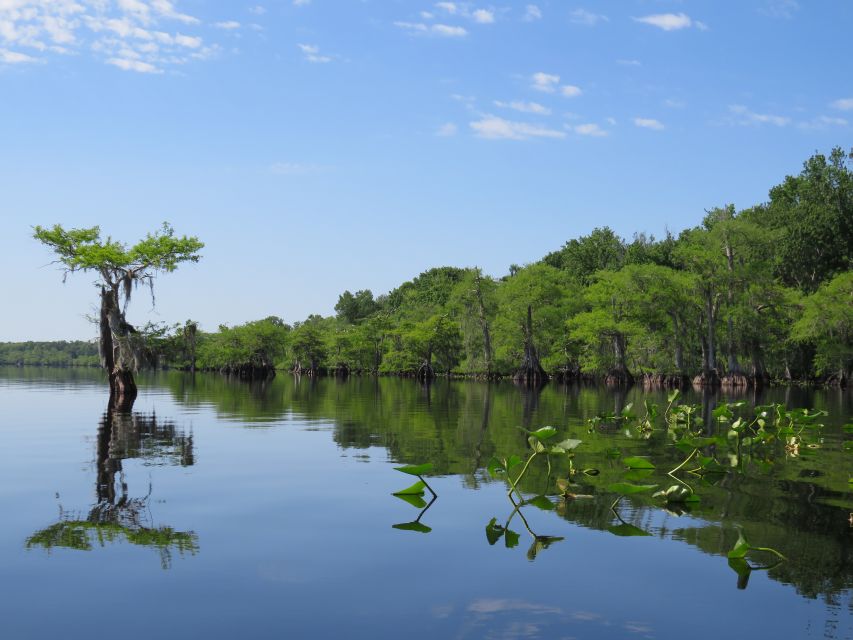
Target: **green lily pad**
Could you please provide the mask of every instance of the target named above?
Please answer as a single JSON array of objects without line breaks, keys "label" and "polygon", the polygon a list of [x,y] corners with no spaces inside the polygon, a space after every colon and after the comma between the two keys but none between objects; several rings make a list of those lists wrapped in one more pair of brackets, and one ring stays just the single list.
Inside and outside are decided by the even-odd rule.
[{"label": "green lily pad", "polygon": [[408,465],[401,467],[395,467],[395,470],[411,475],[416,476],[424,475],[433,469],[433,463],[426,463],[419,465]]},{"label": "green lily pad", "polygon": [[411,486],[396,492],[392,495],[398,496],[407,495],[423,495],[426,484],[422,481],[419,480]]},{"label": "green lily pad", "polygon": [[657,484],[645,485],[638,485],[627,483],[614,483],[607,486],[607,491],[624,495],[629,495],[652,491],[654,489],[658,486]]},{"label": "green lily pad", "polygon": [[428,533],[432,531],[431,528],[419,522],[414,521],[412,522],[395,524],[391,527],[399,530],[413,531],[421,533]]},{"label": "green lily pad", "polygon": [[630,469],[654,469],[655,465],[646,458],[636,457],[629,457],[623,459],[623,463]]}]

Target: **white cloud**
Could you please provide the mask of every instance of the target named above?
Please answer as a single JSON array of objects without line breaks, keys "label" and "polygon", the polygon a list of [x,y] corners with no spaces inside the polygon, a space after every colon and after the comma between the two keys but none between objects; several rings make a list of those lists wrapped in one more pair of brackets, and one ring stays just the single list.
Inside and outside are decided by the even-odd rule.
[{"label": "white cloud", "polygon": [[[158,73],[167,68],[210,57],[218,51],[217,45],[206,45],[202,37],[185,31],[201,24],[200,19],[177,10],[175,1],[166,0],[0,0],[0,50],[8,51],[13,48],[17,56],[4,55],[4,59],[24,60],[20,56],[33,57],[21,49],[60,55],[93,54],[105,62],[120,69],[145,73]],[[182,31],[175,31],[175,23],[180,23]],[[214,26],[224,27],[225,22]]]},{"label": "white cloud", "polygon": [[800,7],[796,0],[766,0],[763,7],[759,8],[759,13],[774,18],[787,19],[791,19],[793,15]]},{"label": "white cloud", "polygon": [[478,9],[473,12],[472,16],[475,22],[481,24],[491,24],[495,22],[495,17],[493,12],[488,10],[482,9]]},{"label": "white cloud", "polygon": [[679,109],[686,107],[686,102],[681,100],[673,99],[666,99],[663,101],[663,105],[669,108]]},{"label": "white cloud", "polygon": [[135,59],[121,58],[109,58],[106,62],[119,68],[126,71],[133,71],[143,73],[161,73],[163,72],[153,65],[149,63]]},{"label": "white cloud", "polygon": [[249,12],[253,14],[254,15],[261,15],[266,14],[267,10],[264,6],[260,5],[257,5],[249,8]]},{"label": "white cloud", "polygon": [[591,12],[582,8],[578,8],[569,13],[571,23],[589,26],[594,26],[601,22],[608,22],[609,18],[606,15],[598,14]]},{"label": "white cloud", "polygon": [[540,137],[545,138],[564,138],[566,133],[540,125],[507,120],[496,116],[488,115],[479,120],[469,123],[478,137],[490,139],[500,139],[523,140]]},{"label": "white cloud", "polygon": [[838,117],[832,117],[823,115],[806,122],[800,122],[797,126],[802,129],[812,130],[819,129],[825,129],[829,127],[847,127],[849,123],[846,119]]},{"label": "white cloud", "polygon": [[618,59],[615,63],[625,66],[641,66],[641,61],[634,59]]},{"label": "white cloud", "polygon": [[525,13],[522,20],[529,22],[540,20],[543,16],[541,9],[536,5],[532,4],[528,4],[525,8]]},{"label": "white cloud", "polygon": [[599,124],[591,123],[577,125],[572,128],[574,132],[580,135],[595,137],[603,137],[608,135],[608,132],[600,128]]},{"label": "white cloud", "polygon": [[0,48],[0,64],[15,64],[36,62],[37,59],[29,55]]},{"label": "white cloud", "polygon": [[439,2],[434,5],[438,8],[451,14],[456,14],[458,9],[456,3],[452,2]]},{"label": "white cloud", "polygon": [[531,80],[531,87],[536,90],[551,93],[555,92],[555,91],[560,79],[559,75],[550,74],[542,72],[533,73]]},{"label": "white cloud", "polygon": [[538,103],[534,102],[513,101],[508,103],[500,101],[495,101],[494,103],[497,107],[511,109],[523,113],[530,113],[540,115],[549,115],[553,112],[548,108]]},{"label": "white cloud", "polygon": [[462,27],[439,24],[428,25],[423,23],[415,23],[399,21],[392,23],[399,28],[406,30],[413,33],[427,34],[442,37],[463,37],[467,35],[467,30]]},{"label": "white cloud", "polygon": [[655,119],[647,118],[634,118],[633,121],[636,127],[645,128],[653,130],[662,130],[666,127],[659,121]]},{"label": "white cloud", "polygon": [[420,14],[421,18],[425,20],[431,20],[434,18],[434,14],[430,12],[426,11],[421,11]]},{"label": "white cloud", "polygon": [[791,119],[787,117],[770,114],[761,114],[753,112],[743,105],[729,105],[729,111],[733,116],[733,123],[741,125],[753,125],[770,124],[779,127],[787,126],[791,123]]},{"label": "white cloud", "polygon": [[233,21],[229,21],[217,22],[213,24],[217,28],[227,30],[235,30],[240,28],[241,24],[239,22],[231,20]]},{"label": "white cloud", "polygon": [[436,130],[435,135],[441,137],[450,137],[455,136],[458,130],[457,126],[453,123],[446,123],[439,126]]},{"label": "white cloud", "polygon": [[562,95],[566,97],[576,97],[582,94],[582,90],[578,87],[574,85],[563,85],[560,89]]},{"label": "white cloud", "polygon": [[838,99],[831,103],[832,107],[839,110],[853,110],[853,98],[844,98],[842,99]]},{"label": "white cloud", "polygon": [[[669,31],[678,30],[691,27],[695,24],[690,17],[683,13],[676,14],[666,13],[633,18],[635,21],[657,27],[665,31]],[[703,23],[701,28],[706,26]]]},{"label": "white cloud", "polygon": [[319,47],[315,45],[305,44],[297,44],[297,46],[302,52],[306,61],[313,63],[327,63],[332,61],[332,57],[325,55],[321,55],[320,52]]},{"label": "white cloud", "polygon": [[431,31],[439,36],[448,37],[463,37],[467,35],[467,30],[462,27],[442,24],[436,24],[431,26]]}]

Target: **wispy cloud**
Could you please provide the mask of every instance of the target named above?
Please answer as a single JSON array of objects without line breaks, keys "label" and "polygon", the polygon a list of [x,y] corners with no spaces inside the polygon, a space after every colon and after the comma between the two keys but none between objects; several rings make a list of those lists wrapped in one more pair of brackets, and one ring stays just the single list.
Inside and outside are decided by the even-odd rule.
[{"label": "wispy cloud", "polygon": [[574,132],[580,135],[595,137],[604,137],[608,135],[607,131],[602,129],[598,124],[592,123],[584,123],[586,124],[581,124],[571,127]]},{"label": "wispy cloud", "polygon": [[523,113],[530,113],[540,115],[549,115],[552,113],[551,109],[535,102],[512,101],[510,102],[494,101],[495,106],[514,110]]},{"label": "wispy cloud", "polygon": [[318,46],[310,44],[300,44],[302,43],[296,45],[302,52],[305,60],[312,63],[329,63],[334,59],[330,56],[321,54]]},{"label": "wispy cloud", "polygon": [[838,117],[833,117],[822,115],[808,121],[797,123],[798,128],[809,130],[819,130],[834,127],[846,127],[850,124],[846,119]]},{"label": "wispy cloud", "polygon": [[254,6],[249,8],[248,11],[254,15],[262,15],[266,13],[267,11],[265,7],[261,5],[256,5]]},{"label": "wispy cloud", "polygon": [[592,12],[582,8],[578,8],[570,12],[569,17],[571,23],[587,26],[594,26],[602,22],[608,22],[609,18],[605,15]]},{"label": "wispy cloud", "polygon": [[765,0],[764,5],[758,9],[759,13],[774,18],[787,19],[791,19],[796,12],[800,8],[799,3],[795,0]]},{"label": "wispy cloud", "polygon": [[663,105],[669,108],[678,109],[686,107],[686,102],[682,100],[672,99],[666,99],[663,101]]},{"label": "wispy cloud", "polygon": [[836,109],[845,111],[849,110],[853,110],[853,97],[849,98],[845,98],[836,100],[831,103],[831,106]]},{"label": "wispy cloud", "polygon": [[522,20],[529,22],[536,21],[542,19],[543,15],[541,9],[537,5],[533,4],[528,4],[525,8],[525,13]]},{"label": "wispy cloud", "polygon": [[231,20],[232,21],[227,21],[217,22],[213,24],[217,28],[227,30],[234,30],[238,29],[242,26],[239,22]]},{"label": "wispy cloud", "polygon": [[655,119],[647,118],[634,118],[633,121],[636,127],[644,128],[654,130],[662,130],[666,127],[659,121]]},{"label": "wispy cloud", "polygon": [[552,93],[556,91],[560,79],[559,75],[550,74],[542,72],[536,72],[531,78],[531,87],[536,90],[548,93]]},{"label": "wispy cloud", "polygon": [[442,37],[457,38],[466,36],[468,32],[465,28],[458,26],[454,26],[442,24],[435,24],[429,25],[422,23],[416,23],[401,21],[397,21],[392,24],[397,27],[414,34],[432,35]]},{"label": "wispy cloud", "polygon": [[754,112],[742,105],[729,105],[729,111],[735,124],[747,126],[754,125],[770,124],[774,126],[781,127],[788,126],[791,122],[791,118],[772,114],[762,114]]},{"label": "wispy cloud", "polygon": [[634,21],[657,27],[665,31],[674,31],[694,27],[705,31],[708,27],[702,22],[694,20],[684,13],[672,14],[674,13],[665,13],[663,14],[656,14],[640,17],[633,18]]},{"label": "wispy cloud", "polygon": [[310,5],[312,1],[313,0],[292,0],[292,4],[297,7]]},{"label": "wispy cloud", "polygon": [[452,15],[457,13],[458,9],[458,5],[454,2],[439,2],[435,4],[435,7],[444,11]]},{"label": "wispy cloud", "polygon": [[582,91],[580,87],[573,85],[560,85],[560,75],[538,72],[531,76],[530,85],[532,89],[546,93],[555,93],[559,90],[562,95],[566,97],[575,97],[581,95]]},{"label": "wispy cloud", "polygon": [[491,24],[495,22],[495,16],[493,11],[482,9],[477,9],[471,14],[473,19],[476,23],[483,24]]},{"label": "wispy cloud", "polygon": [[17,64],[38,62],[37,58],[19,52],[11,51],[4,49],[0,49],[0,64]]},{"label": "wispy cloud", "polygon": [[446,123],[439,126],[436,130],[435,135],[441,137],[451,137],[456,135],[458,131],[457,125],[453,123]]},{"label": "wispy cloud", "polygon": [[634,59],[620,59],[616,60],[617,64],[625,66],[641,66],[641,61]]},{"label": "wispy cloud", "polygon": [[542,125],[507,120],[496,116],[487,115],[479,120],[469,123],[471,128],[478,137],[493,139],[525,140],[533,138],[552,138],[559,139],[565,137],[565,132],[552,129]]},{"label": "wispy cloud", "polygon": [[170,0],[117,0],[113,3],[102,0],[0,0],[0,50],[4,52],[0,58],[0,63],[11,64],[35,60],[31,52],[39,52],[44,61],[51,55],[93,54],[106,63],[126,71],[154,73],[195,60],[210,58],[218,51],[218,46],[206,44],[201,36],[190,31],[202,25],[199,19],[181,11]]}]

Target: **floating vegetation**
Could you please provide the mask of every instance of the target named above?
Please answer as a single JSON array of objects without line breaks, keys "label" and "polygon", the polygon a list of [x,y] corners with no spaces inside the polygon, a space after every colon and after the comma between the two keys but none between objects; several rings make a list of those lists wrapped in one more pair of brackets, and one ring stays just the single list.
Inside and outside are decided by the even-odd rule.
[{"label": "floating vegetation", "polygon": [[[650,506],[679,516],[700,503],[703,489],[717,485],[724,477],[747,475],[747,460],[770,465],[774,453],[788,457],[817,454],[822,448],[821,421],[828,412],[803,409],[787,409],[781,404],[758,405],[750,413],[744,410],[744,402],[723,403],[704,416],[700,406],[680,403],[680,391],[670,393],[664,409],[646,400],[641,416],[633,413],[631,404],[618,413],[601,414],[587,421],[588,431],[595,438],[605,438],[614,425],[636,435],[638,441],[650,439],[654,433],[667,439],[678,463],[668,469],[645,455],[623,455],[619,449],[603,448],[605,458],[613,461],[605,479],[598,480],[602,470],[578,464],[577,453],[583,450],[583,440],[558,436],[558,429],[552,426],[526,431],[528,449],[526,453],[492,457],[486,464],[488,475],[505,480],[512,511],[502,523],[493,517],[485,527],[487,542],[492,546],[503,540],[507,549],[518,546],[521,535],[510,527],[516,515],[533,540],[528,556],[532,561],[540,551],[564,537],[534,533],[523,511],[528,507],[564,513],[568,505],[579,500],[609,500],[614,522],[605,529],[620,537],[649,536],[649,532],[625,520],[616,508],[623,499],[639,500]],[[775,548],[751,545],[738,525],[739,539],[727,554],[728,563],[738,575],[738,587],[745,588],[751,571],[771,569],[787,559]],[[425,532],[430,529],[420,524],[420,518],[437,497],[422,476],[433,468],[430,464],[396,468],[402,472],[419,477],[417,483],[394,494],[423,510],[416,521],[394,527]],[[521,489],[534,466],[546,474],[545,487],[532,496]],[[770,564],[751,564],[747,556],[773,556]],[[428,505],[422,498],[427,489],[434,495]]]}]

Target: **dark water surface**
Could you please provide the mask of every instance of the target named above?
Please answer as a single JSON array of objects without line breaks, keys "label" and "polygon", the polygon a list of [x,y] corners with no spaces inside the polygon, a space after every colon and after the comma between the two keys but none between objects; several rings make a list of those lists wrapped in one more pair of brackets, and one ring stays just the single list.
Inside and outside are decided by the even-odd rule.
[{"label": "dark water surface", "polygon": [[[131,416],[105,416],[106,388],[98,371],[0,368],[0,577],[0,638],[286,638],[853,638],[853,472],[852,393],[835,390],[771,389],[756,400],[827,410],[831,414],[809,448],[764,447],[760,455],[716,452],[727,473],[690,480],[702,500],[688,512],[646,496],[623,499],[614,514],[606,485],[624,478],[624,457],[646,455],[662,470],[684,458],[661,422],[646,440],[637,430],[604,426],[590,432],[585,419],[648,399],[666,404],[665,394],[552,385],[535,394],[510,385],[439,381],[427,388],[406,379],[296,380],[286,375],[251,385],[216,376],[167,373],[141,376],[141,393]],[[575,466],[598,468],[601,475],[579,480],[577,492],[597,497],[564,502],[537,459],[521,487],[525,498],[548,493],[548,500],[513,510],[504,482],[490,479],[484,469],[491,456],[524,455],[528,444],[519,424],[531,429],[548,424],[583,442],[576,450]],[[409,530],[392,527],[414,521],[422,510],[390,495],[414,480],[393,470],[395,463],[434,463],[429,482],[440,496]],[[769,569],[735,572],[725,557],[738,538],[739,526],[752,545],[774,547],[789,559]],[[507,535],[490,545],[485,530],[492,517],[503,526],[509,517],[519,544],[507,548]],[[672,484],[656,470],[633,482]],[[752,566],[773,564],[772,555],[751,556]],[[706,415],[720,398],[704,397]],[[561,537],[547,545],[533,535]],[[564,461],[553,472],[567,473]]]}]

